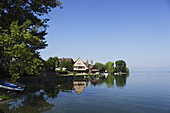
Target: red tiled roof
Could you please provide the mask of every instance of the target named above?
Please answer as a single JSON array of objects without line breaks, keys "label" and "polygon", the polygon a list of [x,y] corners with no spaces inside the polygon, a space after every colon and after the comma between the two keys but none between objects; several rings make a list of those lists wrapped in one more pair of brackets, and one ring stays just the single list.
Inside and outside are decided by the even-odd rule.
[{"label": "red tiled roof", "polygon": [[60,61],[64,60],[68,61],[72,61],[74,59],[70,58],[59,58]]}]

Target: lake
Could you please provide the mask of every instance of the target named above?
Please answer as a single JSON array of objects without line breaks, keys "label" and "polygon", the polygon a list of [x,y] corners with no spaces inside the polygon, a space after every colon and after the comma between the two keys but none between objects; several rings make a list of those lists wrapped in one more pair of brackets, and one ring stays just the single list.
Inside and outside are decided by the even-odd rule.
[{"label": "lake", "polygon": [[26,91],[19,97],[15,99],[0,102],[0,112],[9,113],[38,113],[42,112],[49,113],[170,113],[170,73],[166,72],[137,72],[133,71],[135,72],[131,72],[129,76],[125,75],[120,76],[116,76],[110,75],[106,77],[101,77],[97,76],[95,77],[91,76],[81,77],[58,77],[54,76],[46,77],[37,77],[23,78],[19,81],[27,85]]}]

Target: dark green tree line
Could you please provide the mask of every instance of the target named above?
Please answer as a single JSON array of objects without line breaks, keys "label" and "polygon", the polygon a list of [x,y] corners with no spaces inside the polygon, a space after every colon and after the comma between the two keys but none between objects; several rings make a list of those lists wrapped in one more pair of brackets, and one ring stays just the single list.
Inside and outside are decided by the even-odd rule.
[{"label": "dark green tree line", "polygon": [[107,70],[108,73],[113,73],[114,69],[114,62],[109,61],[109,62],[106,63],[105,66]]},{"label": "dark green tree line", "polygon": [[126,73],[127,71],[126,62],[122,60],[118,60],[117,62],[116,60],[116,64],[115,71],[116,73],[121,72]]},{"label": "dark green tree line", "polygon": [[105,72],[106,67],[105,66],[104,64],[100,63],[95,63],[95,65],[99,70],[101,72]]},{"label": "dark green tree line", "polygon": [[73,71],[73,63],[74,65],[73,61],[69,61],[63,60],[61,63],[61,68],[63,68],[63,67],[67,69],[69,71]]},{"label": "dark green tree line", "polygon": [[44,66],[46,71],[49,72],[55,72],[55,69],[58,65],[59,64],[58,57],[49,57],[49,59],[45,61],[45,66]]}]

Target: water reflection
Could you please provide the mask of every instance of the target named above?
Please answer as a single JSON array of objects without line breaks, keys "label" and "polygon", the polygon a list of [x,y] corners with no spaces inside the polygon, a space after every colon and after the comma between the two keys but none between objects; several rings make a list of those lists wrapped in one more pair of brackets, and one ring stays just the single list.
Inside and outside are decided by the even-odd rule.
[{"label": "water reflection", "polygon": [[112,75],[108,75],[106,81],[106,82],[108,88],[114,87],[114,76]]},{"label": "water reflection", "polygon": [[75,93],[79,95],[81,95],[84,90],[85,92],[86,87],[90,84],[89,88],[92,87],[100,86],[106,84],[107,88],[111,88],[115,86],[115,85],[118,87],[123,87],[126,85],[127,75],[123,75],[119,76],[108,75],[107,77],[103,76],[90,76],[70,77],[60,77],[54,76],[40,77],[36,77],[22,78],[18,81],[26,85],[27,87],[26,91],[23,93],[23,97],[20,97],[9,102],[6,102],[0,103],[0,112],[10,112],[15,113],[22,112],[26,113],[27,112],[31,113],[35,113],[47,111],[53,108],[55,106],[48,101],[48,100],[52,99],[52,100],[57,98],[58,94],[60,94],[60,92],[71,93]]},{"label": "water reflection", "polygon": [[94,78],[90,79],[91,89],[94,85],[94,88],[99,82],[100,78],[98,77],[96,78]]},{"label": "water reflection", "polygon": [[94,80],[90,80],[92,85],[95,87],[97,84],[99,86],[104,84],[105,83],[106,84],[108,88],[114,87],[115,83],[116,85],[116,87],[125,87],[126,86],[126,82],[128,77],[128,75],[122,75],[118,76],[108,75],[109,76],[102,78],[104,77],[100,77],[97,81],[96,79]]},{"label": "water reflection", "polygon": [[117,87],[124,87],[126,85],[126,81],[128,76],[126,75],[122,75],[120,76],[115,76],[116,84]]},{"label": "water reflection", "polygon": [[45,97],[44,93],[41,93],[37,92],[37,93],[25,95],[25,96],[19,99],[16,99],[10,102],[8,102],[1,104],[1,110],[2,108],[4,112],[7,113],[11,112],[12,113],[22,113],[20,112],[28,113],[26,112],[31,113],[37,113],[47,111],[51,109],[53,106],[54,108],[54,105],[47,102]]},{"label": "water reflection", "polygon": [[81,94],[81,93],[83,90],[87,85],[87,81],[73,81],[73,85],[74,83],[73,87],[77,94]]}]

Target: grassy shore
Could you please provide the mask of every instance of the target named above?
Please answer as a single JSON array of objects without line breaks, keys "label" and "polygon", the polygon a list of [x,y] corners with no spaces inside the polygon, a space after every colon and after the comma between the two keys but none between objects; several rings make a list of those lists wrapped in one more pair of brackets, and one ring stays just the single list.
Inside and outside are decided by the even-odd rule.
[{"label": "grassy shore", "polygon": [[75,74],[75,75],[72,73],[69,74],[60,74],[57,76],[85,76],[92,75],[96,75],[91,73],[92,74]]}]

